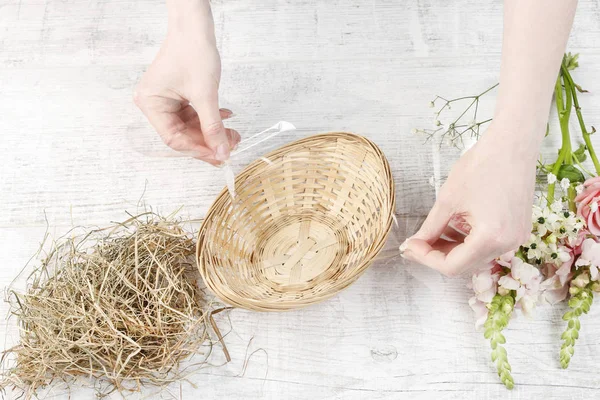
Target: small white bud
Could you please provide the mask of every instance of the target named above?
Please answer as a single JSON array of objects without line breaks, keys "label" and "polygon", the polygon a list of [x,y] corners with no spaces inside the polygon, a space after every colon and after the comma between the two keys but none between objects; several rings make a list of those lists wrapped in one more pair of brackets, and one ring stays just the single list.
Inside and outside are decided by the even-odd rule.
[{"label": "small white bud", "polygon": [[429,104],[429,108],[434,108],[435,106],[435,105],[434,101],[430,101]]},{"label": "small white bud", "polygon": [[547,177],[548,183],[549,184],[554,184],[557,180],[557,176],[552,173],[548,173]]}]

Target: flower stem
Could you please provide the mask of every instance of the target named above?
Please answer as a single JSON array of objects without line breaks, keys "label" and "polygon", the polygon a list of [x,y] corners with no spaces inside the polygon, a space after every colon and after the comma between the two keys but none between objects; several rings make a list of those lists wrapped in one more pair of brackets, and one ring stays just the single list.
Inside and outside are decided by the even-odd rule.
[{"label": "flower stem", "polygon": [[[560,125],[562,141],[561,150],[565,150],[565,156],[564,163],[568,165],[572,163],[572,152],[569,128],[569,121],[571,113],[572,103],[572,93],[570,89],[570,84],[568,79],[563,79],[562,72],[557,79],[555,90],[556,103]],[[564,103],[563,94],[563,88],[562,84],[564,81],[564,86],[566,98],[566,104]]]},{"label": "flower stem", "polygon": [[[573,158],[570,134],[569,129],[569,122],[573,100],[571,85],[568,79],[563,76],[563,70],[562,68],[557,78],[555,86],[555,101],[560,125],[562,142],[558,158],[551,172],[556,176],[558,176],[562,164],[569,165],[573,163]],[[555,196],[555,183],[548,185],[548,197],[547,201],[549,206],[554,202]],[[573,209],[572,201],[571,196],[569,196],[569,206]],[[565,87],[564,92],[565,96],[563,96],[563,82]]]},{"label": "flower stem", "polygon": [[584,122],[577,96],[577,85],[575,84],[571,75],[567,68],[563,65],[561,68],[562,73],[567,81],[569,82],[576,114],[579,123],[583,138],[595,168],[597,174],[600,175],[600,163],[593,147],[590,137],[591,132],[588,132]]},{"label": "flower stem", "polygon": [[[552,172],[553,175],[557,176],[561,166],[562,166],[565,155],[565,151],[561,148],[558,158],[553,167]],[[554,201],[555,193],[555,183],[553,183],[548,185],[548,193],[547,202],[548,206],[551,206]]]}]

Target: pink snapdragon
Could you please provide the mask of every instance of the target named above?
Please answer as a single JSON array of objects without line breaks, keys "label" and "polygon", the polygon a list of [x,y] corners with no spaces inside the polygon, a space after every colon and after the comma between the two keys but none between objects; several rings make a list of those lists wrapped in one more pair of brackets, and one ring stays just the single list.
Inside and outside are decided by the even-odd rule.
[{"label": "pink snapdragon", "polygon": [[573,276],[571,269],[573,262],[572,258],[569,262],[564,263],[560,268],[552,264],[547,264],[542,271],[542,275],[548,277],[540,283],[541,300],[553,305],[566,299],[569,289],[569,283]]},{"label": "pink snapdragon", "polygon": [[497,293],[499,276],[501,267],[497,265],[493,265],[480,270],[474,273],[469,286],[473,289],[475,295],[469,299],[469,304],[475,313],[476,317],[476,327],[478,328],[484,324],[488,315],[488,311],[487,304],[489,304]]},{"label": "pink snapdragon", "polygon": [[539,293],[542,276],[539,269],[517,257],[513,257],[511,261],[510,273],[501,277],[498,282],[499,286],[499,293],[505,293],[511,290],[516,291],[515,301],[520,305],[524,314],[529,315],[533,309],[537,301]]},{"label": "pink snapdragon", "polygon": [[590,275],[591,281],[596,281],[599,279],[600,257],[600,243],[598,243],[593,239],[589,238],[584,240],[581,246],[581,254],[577,260],[575,264],[576,267],[589,266]]}]

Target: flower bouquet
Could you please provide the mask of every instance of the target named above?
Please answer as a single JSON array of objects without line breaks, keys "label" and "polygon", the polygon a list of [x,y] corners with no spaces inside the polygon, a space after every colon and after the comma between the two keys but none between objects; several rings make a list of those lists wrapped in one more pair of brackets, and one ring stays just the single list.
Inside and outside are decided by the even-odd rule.
[{"label": "flower bouquet", "polygon": [[[561,146],[553,163],[544,163],[540,158],[537,169],[539,188],[532,211],[532,230],[528,241],[473,274],[470,285],[475,293],[468,301],[476,314],[476,326],[483,327],[485,338],[489,340],[492,351],[492,360],[496,366],[499,377],[506,387],[511,389],[514,385],[506,350],[503,346],[506,340],[502,333],[516,309],[528,316],[539,303],[555,304],[564,301],[568,302],[568,310],[563,316],[566,326],[561,338],[562,344],[559,354],[561,366],[567,368],[574,353],[575,343],[579,336],[580,318],[590,310],[595,292],[600,292],[600,165],[590,138],[596,129],[587,130],[578,100],[578,94],[587,92],[574,82],[571,72],[578,67],[578,55],[569,54],[564,56],[555,87],[555,102],[561,133]],[[416,129],[413,133],[425,136],[427,140],[439,140],[441,145],[445,144],[460,148],[465,146],[465,138],[478,139],[480,127],[491,120],[477,121],[480,99],[498,85],[494,85],[480,94],[448,100],[438,95],[430,104],[435,114],[434,129]],[[441,115],[447,112],[453,103],[466,100],[470,103],[461,115],[448,124],[440,122]],[[572,115],[576,116],[581,144],[575,147],[569,124]],[[455,228],[467,232],[468,228],[456,221]],[[590,159],[594,169],[586,167]]]}]

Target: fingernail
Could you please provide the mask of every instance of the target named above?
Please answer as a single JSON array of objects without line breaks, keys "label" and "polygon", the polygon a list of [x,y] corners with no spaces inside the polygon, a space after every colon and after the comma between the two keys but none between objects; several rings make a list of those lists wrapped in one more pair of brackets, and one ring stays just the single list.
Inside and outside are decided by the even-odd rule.
[{"label": "fingernail", "polygon": [[401,253],[405,252],[408,247],[408,240],[410,239],[406,239],[400,246],[399,249]]},{"label": "fingernail", "polygon": [[218,144],[215,154],[215,159],[219,161],[225,161],[229,158],[230,152],[229,147],[227,144],[223,143],[219,145]]},{"label": "fingernail", "polygon": [[221,108],[220,110],[227,114],[228,119],[229,118],[233,116],[234,115],[232,110],[225,108]]}]

